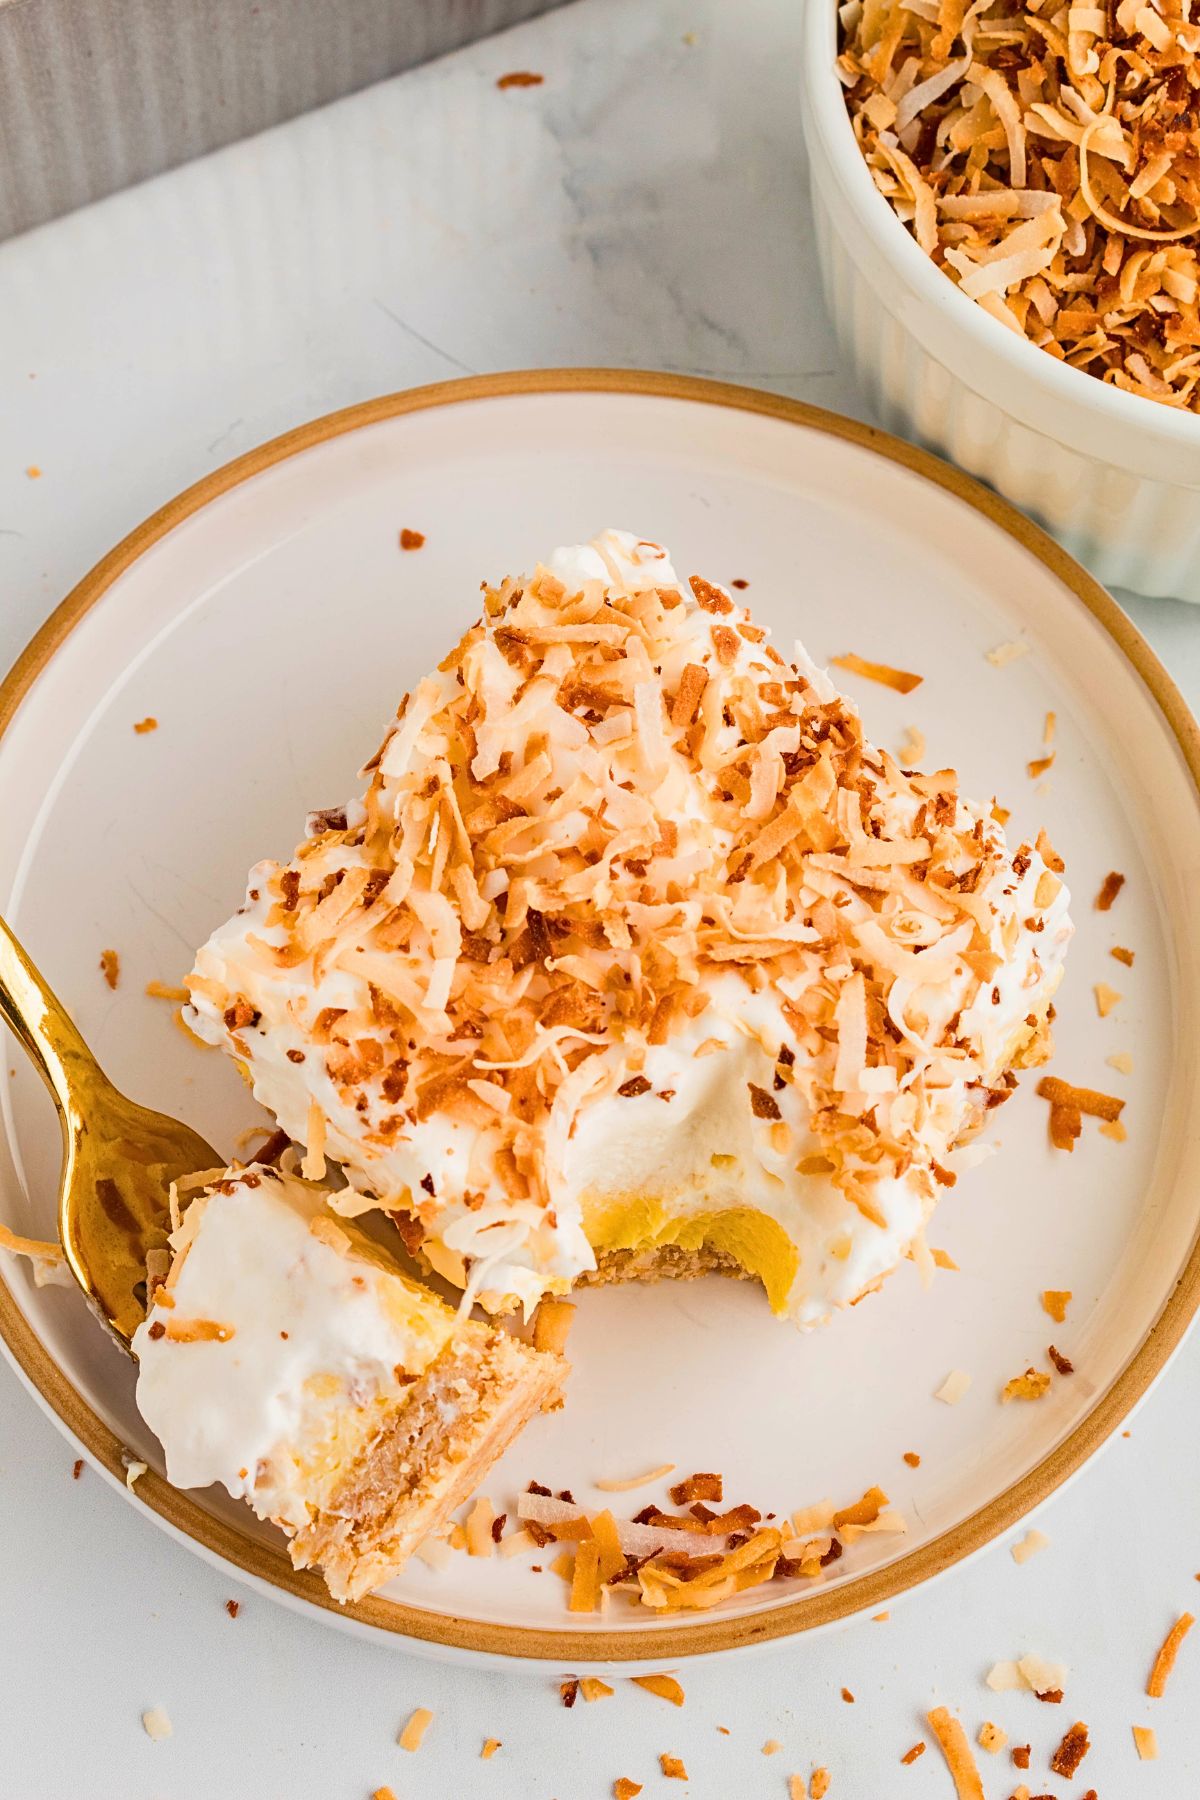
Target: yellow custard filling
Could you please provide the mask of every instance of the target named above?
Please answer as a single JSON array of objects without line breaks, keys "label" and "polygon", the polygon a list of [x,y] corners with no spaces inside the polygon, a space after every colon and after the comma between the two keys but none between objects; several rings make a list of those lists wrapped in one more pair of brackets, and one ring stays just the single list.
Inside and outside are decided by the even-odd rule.
[{"label": "yellow custard filling", "polygon": [[583,1226],[595,1251],[648,1251],[670,1245],[686,1250],[706,1248],[727,1254],[763,1285],[773,1312],[784,1315],[799,1265],[799,1250],[780,1225],[763,1213],[747,1206],[677,1215],[662,1198],[620,1195],[583,1198]]}]

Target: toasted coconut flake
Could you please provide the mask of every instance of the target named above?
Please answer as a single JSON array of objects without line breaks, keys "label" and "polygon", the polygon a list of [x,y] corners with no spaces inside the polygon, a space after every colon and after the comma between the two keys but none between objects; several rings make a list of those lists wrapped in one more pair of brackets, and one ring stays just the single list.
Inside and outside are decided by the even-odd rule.
[{"label": "toasted coconut flake", "polygon": [[986,660],[996,667],[1003,667],[1029,653],[1030,645],[1022,640],[1014,640],[998,644],[986,652]]},{"label": "toasted coconut flake", "polygon": [[1111,1122],[1119,1118],[1126,1102],[1094,1090],[1072,1086],[1056,1077],[1047,1076],[1040,1079],[1036,1092],[1054,1105],[1076,1108],[1083,1114]]},{"label": "toasted coconut flake", "polygon": [[580,1541],[575,1556],[568,1607],[570,1611],[580,1613],[596,1612],[599,1608],[601,1593],[598,1546],[593,1538]]},{"label": "toasted coconut flake", "polygon": [[924,733],[914,726],[909,726],[899,748],[899,759],[904,768],[917,768],[924,762],[927,752],[927,745]]},{"label": "toasted coconut flake", "polygon": [[1123,1142],[1127,1140],[1128,1133],[1124,1123],[1118,1120],[1102,1123],[1098,1128],[1100,1134],[1117,1142]]},{"label": "toasted coconut flake", "polygon": [[1146,1761],[1158,1759],[1159,1753],[1156,1733],[1153,1728],[1135,1725],[1132,1728],[1132,1733],[1139,1758]]},{"label": "toasted coconut flake", "polygon": [[533,1320],[533,1339],[535,1348],[539,1351],[561,1355],[564,1351],[576,1309],[572,1303],[559,1299],[544,1297],[539,1304]]},{"label": "toasted coconut flake", "polygon": [[626,1777],[619,1777],[614,1782],[612,1791],[614,1800],[635,1800],[643,1791],[643,1786]]},{"label": "toasted coconut flake", "polygon": [[1027,1654],[1019,1659],[1017,1666],[1023,1684],[1041,1698],[1056,1693],[1060,1699],[1066,1684],[1068,1671],[1065,1665],[1051,1663],[1036,1655]]},{"label": "toasted coconut flake", "polygon": [[813,1770],[810,1780],[810,1792],[811,1800],[824,1800],[830,1789],[831,1781],[828,1769],[822,1767],[818,1767]]},{"label": "toasted coconut flake", "polygon": [[1004,1748],[1008,1741],[1007,1733],[1000,1727],[989,1721],[985,1721],[981,1726],[976,1740],[985,1752],[996,1755]]},{"label": "toasted coconut flake", "polygon": [[397,1743],[404,1750],[414,1752],[419,1749],[426,1732],[434,1717],[433,1711],[426,1708],[416,1708],[397,1737]]},{"label": "toasted coconut flake", "polygon": [[1065,1322],[1067,1309],[1073,1296],[1071,1290],[1045,1290],[1041,1297],[1043,1309],[1057,1323]]},{"label": "toasted coconut flake", "polygon": [[923,677],[863,658],[855,653],[848,653],[831,658],[831,664],[848,672],[876,682],[902,694],[908,694],[921,684]]},{"label": "toasted coconut flake", "polygon": [[910,1765],[925,1753],[927,1746],[923,1740],[914,1744],[906,1753],[901,1756],[900,1760],[903,1765]]},{"label": "toasted coconut flake", "polygon": [[154,1741],[163,1741],[173,1734],[173,1725],[164,1707],[157,1706],[143,1713],[141,1721],[145,1734]]},{"label": "toasted coconut flake", "polygon": [[147,996],[173,1002],[179,1004],[187,1003],[189,997],[188,990],[181,986],[173,986],[157,980],[149,980],[145,985],[144,991]]},{"label": "toasted coconut flake", "polygon": [[611,1493],[620,1493],[632,1491],[655,1484],[675,1471],[676,1464],[666,1463],[639,1476],[623,1480],[598,1479],[592,1484],[601,1491]]},{"label": "toasted coconut flake", "polygon": [[683,1706],[685,1699],[684,1691],[676,1678],[665,1674],[650,1675],[630,1678],[633,1684],[679,1707]]},{"label": "toasted coconut flake", "polygon": [[466,1544],[468,1554],[473,1557],[491,1558],[496,1548],[492,1528],[496,1516],[491,1501],[485,1496],[478,1496],[475,1501],[465,1522]]},{"label": "toasted coconut flake", "polygon": [[1115,1007],[1122,1000],[1122,995],[1104,982],[1094,983],[1094,991],[1098,1012],[1101,1017],[1107,1017]]},{"label": "toasted coconut flake", "polygon": [[806,1785],[802,1776],[794,1774],[789,1777],[788,1786],[788,1800],[806,1800]]},{"label": "toasted coconut flake", "polygon": [[33,1239],[15,1233],[8,1227],[0,1223],[0,1249],[28,1258],[33,1265],[35,1280],[41,1275],[43,1280],[60,1272],[67,1271],[65,1255],[59,1243]]},{"label": "toasted coconut flake", "polygon": [[944,1707],[936,1707],[927,1716],[927,1721],[941,1749],[955,1785],[958,1800],[985,1800],[981,1779],[965,1733],[959,1720]]},{"label": "toasted coconut flake", "polygon": [[118,953],[115,949],[110,948],[102,950],[99,961],[99,967],[109,988],[115,990],[118,984],[120,972],[120,961]]},{"label": "toasted coconut flake", "polygon": [[1146,1687],[1147,1696],[1161,1698],[1165,1691],[1167,1681],[1172,1671],[1180,1647],[1195,1623],[1195,1617],[1186,1611],[1174,1623],[1157,1653]]},{"label": "toasted coconut flake", "polygon": [[1111,871],[1105,877],[1095,901],[1095,909],[1104,912],[1108,912],[1125,884],[1126,877],[1119,872]]},{"label": "toasted coconut flake", "polygon": [[491,1760],[502,1746],[502,1741],[495,1738],[486,1738],[480,1752],[480,1760]]},{"label": "toasted coconut flake", "polygon": [[592,1676],[580,1677],[579,1684],[579,1691],[586,1703],[594,1703],[605,1697],[611,1697],[615,1690],[600,1678]]},{"label": "toasted coconut flake", "polygon": [[326,1135],[326,1122],[324,1113],[318,1101],[314,1098],[309,1103],[307,1119],[306,1148],[301,1164],[301,1173],[305,1179],[315,1181],[324,1179],[326,1172],[325,1145]]},{"label": "toasted coconut flake", "polygon": [[1030,1401],[1039,1399],[1045,1395],[1051,1384],[1051,1377],[1049,1373],[1030,1367],[1022,1374],[1009,1380],[1002,1389],[1001,1398],[1004,1404],[1016,1399]]},{"label": "toasted coconut flake", "polygon": [[951,1371],[941,1386],[935,1393],[934,1397],[948,1405],[956,1405],[963,1399],[971,1384],[971,1376],[959,1368]]},{"label": "toasted coconut flake", "polygon": [[1081,1721],[1077,1721],[1066,1732],[1051,1759],[1051,1769],[1055,1774],[1068,1779],[1073,1778],[1090,1748],[1090,1744],[1087,1726]]},{"label": "toasted coconut flake", "polygon": [[772,1738],[766,1741],[762,1746],[761,1753],[765,1756],[771,1756],[779,1753],[783,1748],[782,1744],[778,1739]]},{"label": "toasted coconut flake", "polygon": [[664,1777],[687,1781],[689,1777],[685,1766],[681,1759],[669,1753],[661,1753],[659,1758],[661,1771]]},{"label": "toasted coconut flake", "polygon": [[1013,1560],[1019,1564],[1024,1564],[1034,1555],[1049,1546],[1050,1539],[1038,1529],[1032,1527],[1021,1540],[1012,1545],[1011,1552]]}]

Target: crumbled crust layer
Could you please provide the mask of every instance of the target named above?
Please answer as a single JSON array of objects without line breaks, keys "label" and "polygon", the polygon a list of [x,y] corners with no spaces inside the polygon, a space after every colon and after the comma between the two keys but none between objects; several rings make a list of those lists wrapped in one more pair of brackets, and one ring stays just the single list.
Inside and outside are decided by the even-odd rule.
[{"label": "crumbled crust layer", "polygon": [[483,1340],[475,1330],[451,1343],[405,1398],[373,1445],[290,1543],[292,1560],[297,1569],[320,1565],[332,1596],[341,1601],[357,1600],[394,1576],[424,1538],[434,1532],[469,1495],[527,1422],[557,1397],[567,1370],[563,1359],[536,1352],[501,1331],[490,1331]]}]

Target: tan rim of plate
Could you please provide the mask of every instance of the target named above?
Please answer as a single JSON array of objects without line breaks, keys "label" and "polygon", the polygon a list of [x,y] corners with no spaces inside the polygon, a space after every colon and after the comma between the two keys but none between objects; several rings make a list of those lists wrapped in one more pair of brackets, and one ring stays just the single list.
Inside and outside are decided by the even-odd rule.
[{"label": "tan rim of plate", "polygon": [[[383,1631],[477,1652],[560,1662],[672,1660],[794,1635],[882,1605],[953,1566],[1013,1526],[1079,1469],[1116,1429],[1163,1369],[1200,1306],[1200,1241],[1196,1242],[1171,1295],[1123,1370],[1069,1437],[1027,1474],[940,1537],[881,1570],[758,1613],[641,1631],[541,1629],[461,1619],[376,1597],[339,1609],[316,1574],[294,1572],[283,1549],[249,1538],[206,1512],[194,1499],[148,1471],[138,1482],[138,1496],[171,1526],[237,1568],[309,1602]],[[1200,728],[1155,653],[1107,592],[1061,548],[1019,511],[955,468],[877,429],[805,404],[740,386],[663,373],[587,368],[512,372],[445,382],[369,400],[307,423],[245,454],[194,484],[135,529],[76,586],[33,639],[0,686],[0,734],[63,640],[132,563],[167,533],[221,495],[279,462],[330,439],[399,415],[449,404],[534,393],[615,393],[678,399],[773,417],[859,445],[919,475],[975,509],[1040,560],[1107,631],[1150,690],[1178,743],[1200,797]],[[0,1332],[25,1376],[76,1439],[119,1480],[124,1479],[123,1446],[54,1363],[0,1276]]]}]

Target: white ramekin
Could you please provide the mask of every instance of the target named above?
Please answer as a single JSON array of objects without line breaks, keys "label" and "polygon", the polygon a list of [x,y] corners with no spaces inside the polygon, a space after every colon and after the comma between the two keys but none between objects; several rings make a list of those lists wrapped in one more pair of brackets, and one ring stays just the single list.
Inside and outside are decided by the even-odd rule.
[{"label": "white ramekin", "polygon": [[1200,602],[1200,417],[1146,401],[1057,361],[1013,333],[972,302],[925,255],[876,188],[855,141],[836,71],[836,0],[805,0],[804,115],[818,251],[825,296],[841,346],[869,402],[887,428],[933,449],[985,481],[1037,519],[1106,584]]}]

